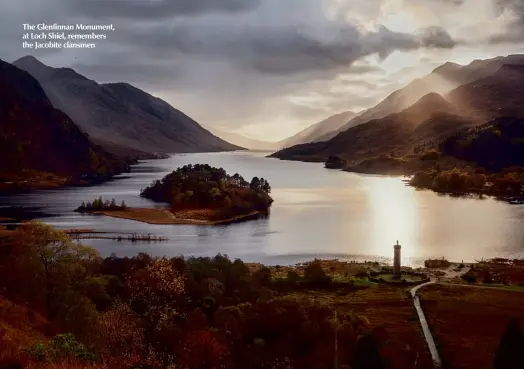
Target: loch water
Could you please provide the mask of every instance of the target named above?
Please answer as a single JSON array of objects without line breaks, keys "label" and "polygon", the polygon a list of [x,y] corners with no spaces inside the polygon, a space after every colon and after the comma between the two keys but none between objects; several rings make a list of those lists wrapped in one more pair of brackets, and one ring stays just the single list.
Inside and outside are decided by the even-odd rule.
[{"label": "loch water", "polygon": [[[90,239],[81,241],[98,249],[102,256],[132,256],[141,251],[160,256],[192,255],[201,256],[213,256],[220,253],[247,261],[286,265],[318,258],[332,258],[361,261],[365,260],[390,261],[394,243],[398,240],[402,246],[402,259],[405,264],[418,266],[428,257],[445,257],[451,260],[468,262],[495,257],[524,258],[524,205],[513,205],[490,198],[478,199],[453,197],[407,187],[400,177],[372,176],[325,169],[322,164],[284,161],[265,157],[269,153],[241,151],[225,153],[179,154],[160,160],[143,161],[133,167],[131,173],[124,174],[111,181],[92,187],[75,187],[35,192],[0,198],[0,206],[19,206],[35,208],[46,214],[41,220],[60,229],[85,228],[109,232],[151,234],[167,237],[168,241],[155,243]],[[274,201],[269,218],[222,226],[170,225],[151,225],[139,222],[102,216],[77,214],[73,210],[83,201],[90,201],[101,196],[105,199],[115,198],[119,204],[123,199],[128,206],[137,207],[161,206],[139,196],[140,190],[180,166],[198,163],[204,163],[223,168],[230,174],[237,172],[249,180],[254,176],[267,178],[272,187]]]}]

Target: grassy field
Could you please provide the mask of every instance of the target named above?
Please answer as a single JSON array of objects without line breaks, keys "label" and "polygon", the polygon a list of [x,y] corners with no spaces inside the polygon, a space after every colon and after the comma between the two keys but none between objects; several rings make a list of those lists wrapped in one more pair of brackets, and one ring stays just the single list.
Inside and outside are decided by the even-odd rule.
[{"label": "grassy field", "polygon": [[342,291],[334,292],[329,292],[318,290],[303,291],[291,293],[290,296],[301,298],[308,298],[335,307],[339,313],[354,313],[364,319],[374,328],[378,329],[386,338],[386,343],[382,350],[383,354],[390,363],[390,369],[413,369],[416,360],[416,368],[421,369],[432,368],[431,358],[425,344],[412,302],[406,289],[392,286],[373,284],[368,284],[368,288],[346,293]]},{"label": "grassy field", "polygon": [[452,285],[430,285],[420,291],[421,300],[427,319],[436,341],[446,369],[492,369],[494,355],[506,326],[511,318],[516,317],[524,319],[524,292],[513,290],[477,287],[468,287]]}]

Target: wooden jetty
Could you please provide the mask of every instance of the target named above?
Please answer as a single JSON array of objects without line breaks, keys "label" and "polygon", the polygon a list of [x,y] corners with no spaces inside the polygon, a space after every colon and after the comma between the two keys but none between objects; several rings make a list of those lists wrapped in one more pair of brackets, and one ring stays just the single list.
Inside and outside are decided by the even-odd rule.
[{"label": "wooden jetty", "polygon": [[166,237],[150,234],[141,234],[135,233],[127,234],[109,235],[112,233],[106,232],[96,232],[90,231],[84,232],[75,231],[71,232],[67,232],[71,237],[76,240],[83,239],[100,239],[121,241],[142,242],[161,242],[168,241],[168,238]]}]

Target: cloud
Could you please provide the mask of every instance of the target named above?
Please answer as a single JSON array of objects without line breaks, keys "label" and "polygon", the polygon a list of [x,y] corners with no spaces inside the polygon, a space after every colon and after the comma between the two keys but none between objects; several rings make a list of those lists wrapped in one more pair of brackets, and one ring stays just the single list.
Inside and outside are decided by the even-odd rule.
[{"label": "cloud", "polygon": [[[21,23],[113,23],[116,29],[105,41],[97,43],[96,50],[54,50],[31,53],[49,65],[73,67],[88,78],[103,82],[126,81],[161,97],[202,123],[235,130],[245,126],[263,133],[284,136],[341,111],[367,108],[377,103],[394,89],[402,86],[408,79],[418,77],[435,64],[463,56],[466,46],[475,51],[475,57],[482,56],[485,48],[491,51],[505,48],[488,43],[518,42],[518,2],[503,0],[498,3],[497,24],[490,24],[485,11],[495,0],[185,0],[0,0],[0,58],[13,60],[29,52],[20,48]],[[316,96],[309,106],[299,105],[288,97],[303,97]],[[469,50],[463,62],[469,62]],[[413,70],[402,69],[413,65]]]},{"label": "cloud", "polygon": [[213,13],[235,13],[253,10],[259,6],[262,0],[155,0],[153,1],[143,0],[63,0],[65,6],[75,14],[85,16],[100,18],[123,18],[139,20],[158,19],[163,19],[175,16],[189,16]]},{"label": "cloud", "polygon": [[451,48],[455,47],[457,43],[445,29],[441,27],[434,26],[430,26],[420,31],[420,35],[421,45],[425,47],[432,48]]},{"label": "cloud", "polygon": [[[320,32],[313,27],[308,28],[255,26],[234,26],[218,23],[212,24],[208,23],[196,24],[192,21],[183,21],[172,24],[161,24],[142,29],[132,28],[125,30],[126,37],[120,41],[136,48],[150,49],[150,52],[175,56],[185,55],[194,58],[225,60],[241,68],[264,74],[279,75],[308,74],[324,71],[331,74],[347,68],[355,62],[369,55],[378,54],[382,60],[396,50],[408,51],[423,48],[452,48],[456,43],[444,29],[435,26],[423,29],[417,34],[394,32],[382,26],[378,31],[363,33],[357,26],[346,23],[336,23],[323,27]],[[367,68],[360,67],[361,72]]]},{"label": "cloud", "polygon": [[490,36],[488,41],[492,44],[507,43],[521,43],[524,37],[524,0],[492,0],[500,17],[504,16],[509,19],[504,31]]}]

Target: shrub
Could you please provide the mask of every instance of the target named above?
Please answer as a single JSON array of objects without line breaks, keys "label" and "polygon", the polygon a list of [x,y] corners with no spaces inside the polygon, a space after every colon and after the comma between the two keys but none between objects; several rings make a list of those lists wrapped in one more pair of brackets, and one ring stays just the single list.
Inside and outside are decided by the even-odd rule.
[{"label": "shrub", "polygon": [[28,355],[33,358],[40,361],[53,361],[58,360],[73,359],[90,362],[95,361],[96,356],[86,348],[83,344],[78,342],[72,334],[61,334],[54,337],[48,345],[40,343],[30,347],[25,350]]},{"label": "shrub", "polygon": [[271,282],[271,271],[268,267],[264,267],[260,269],[253,273],[253,278],[255,282],[263,286],[269,286]]},{"label": "shrub", "polygon": [[477,283],[477,276],[473,273],[469,272],[461,276],[462,279],[468,283]]},{"label": "shrub", "polygon": [[315,260],[306,267],[304,271],[304,278],[306,283],[315,284],[326,284],[331,282],[331,277],[327,276],[321,265],[320,260]]},{"label": "shrub", "polygon": [[299,283],[300,279],[300,278],[299,274],[295,271],[293,270],[291,270],[287,272],[287,281],[291,284],[295,285]]}]

